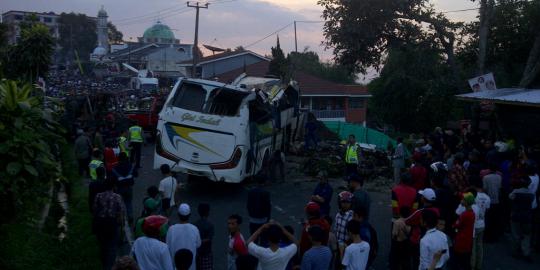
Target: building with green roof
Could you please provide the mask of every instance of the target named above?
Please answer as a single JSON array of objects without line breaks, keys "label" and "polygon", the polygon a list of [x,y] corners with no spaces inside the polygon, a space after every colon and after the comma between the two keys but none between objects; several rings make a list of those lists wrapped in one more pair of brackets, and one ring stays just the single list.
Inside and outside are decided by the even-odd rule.
[{"label": "building with green roof", "polygon": [[146,43],[169,44],[178,44],[180,43],[179,39],[176,39],[173,32],[170,27],[158,21],[153,25],[144,31],[143,37],[139,37],[139,42]]}]

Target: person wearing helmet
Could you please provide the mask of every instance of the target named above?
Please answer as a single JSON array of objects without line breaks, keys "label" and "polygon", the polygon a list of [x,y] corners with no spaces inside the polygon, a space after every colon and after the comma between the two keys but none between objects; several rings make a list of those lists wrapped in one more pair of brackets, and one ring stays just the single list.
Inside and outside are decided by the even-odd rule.
[{"label": "person wearing helmet", "polygon": [[346,245],[346,241],[348,240],[347,228],[347,224],[353,217],[353,210],[351,210],[352,204],[353,194],[348,191],[343,191],[338,194],[338,204],[339,210],[337,214],[336,212],[335,220],[333,228],[333,232],[335,232],[339,247],[340,258],[342,258],[343,252]]},{"label": "person wearing helmet", "polygon": [[317,225],[321,227],[325,233],[322,245],[327,245],[328,241],[328,238],[330,230],[330,225],[325,219],[321,217],[320,212],[320,205],[314,202],[310,202],[306,205],[305,210],[307,220],[304,224],[299,245],[300,247],[300,257],[303,257],[303,254],[312,247],[312,245],[308,232],[309,227]]},{"label": "person wearing helmet", "polygon": [[132,255],[136,260],[141,270],[173,270],[173,264],[168,247],[165,243],[158,239],[163,239],[164,234],[163,233],[167,231],[168,218],[162,216],[154,215],[145,218],[142,226],[145,236],[139,237],[134,243],[132,249]]}]

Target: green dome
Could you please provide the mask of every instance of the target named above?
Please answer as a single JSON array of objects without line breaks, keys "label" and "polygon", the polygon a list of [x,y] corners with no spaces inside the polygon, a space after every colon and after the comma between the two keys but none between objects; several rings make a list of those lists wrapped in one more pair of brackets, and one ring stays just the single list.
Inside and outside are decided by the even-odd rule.
[{"label": "green dome", "polygon": [[158,21],[158,22],[149,28],[144,32],[143,37],[145,39],[166,39],[173,40],[176,38],[170,28],[166,25],[165,25]]}]

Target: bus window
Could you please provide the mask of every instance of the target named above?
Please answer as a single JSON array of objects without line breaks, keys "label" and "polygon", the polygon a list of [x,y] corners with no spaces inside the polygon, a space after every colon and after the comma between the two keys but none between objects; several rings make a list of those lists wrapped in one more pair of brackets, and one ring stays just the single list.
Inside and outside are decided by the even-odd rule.
[{"label": "bus window", "polygon": [[211,92],[207,106],[206,113],[211,114],[227,116],[233,116],[237,115],[240,106],[243,100],[248,94],[248,93],[233,90],[224,88],[216,88]]},{"label": "bus window", "polygon": [[180,88],[177,92],[173,99],[171,104],[176,107],[197,112],[203,112],[203,108],[206,100],[207,91],[200,85],[187,83],[183,83]]}]

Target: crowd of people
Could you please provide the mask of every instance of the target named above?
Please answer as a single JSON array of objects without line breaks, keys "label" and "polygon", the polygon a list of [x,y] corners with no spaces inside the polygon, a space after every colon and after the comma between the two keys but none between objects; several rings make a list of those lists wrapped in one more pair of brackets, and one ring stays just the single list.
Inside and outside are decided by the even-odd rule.
[{"label": "crowd of people", "polygon": [[46,81],[46,95],[48,96],[60,98],[68,96],[79,95],[84,95],[107,92],[112,93],[117,92],[126,88],[124,85],[115,82],[107,81],[98,81],[93,78],[86,76],[74,71],[62,70],[49,71]]},{"label": "crowd of people", "polygon": [[[204,269],[225,268],[233,270],[256,269],[268,270],[287,269],[369,269],[377,256],[379,244],[377,234],[389,229],[391,233],[391,245],[388,265],[390,269],[482,269],[484,251],[483,243],[500,241],[505,232],[510,232],[512,239],[512,255],[530,263],[533,246],[539,248],[539,214],[537,204],[539,178],[533,156],[526,148],[516,148],[512,142],[495,142],[470,133],[459,136],[450,131],[437,130],[422,139],[416,139],[408,167],[407,151],[402,138],[389,157],[394,168],[397,183],[392,188],[392,221],[389,227],[376,228],[370,224],[371,196],[364,188],[365,179],[356,171],[363,160],[362,150],[351,134],[345,152],[347,191],[336,192],[329,182],[327,173],[321,170],[317,175],[318,183],[304,207],[305,219],[297,238],[293,227],[273,220],[270,194],[265,188],[265,177],[260,177],[259,184],[249,190],[246,203],[247,218],[233,213],[227,218],[228,238],[227,252],[217,256],[227,256],[227,266],[215,267],[213,254],[214,222],[210,218],[210,204],[200,203],[197,207],[198,219],[192,223],[192,209],[189,202],[183,202],[175,195],[182,186],[165,163],[160,169],[163,177],[158,186],[148,186],[141,216],[134,215],[132,208],[133,186],[140,163],[140,149],[144,141],[141,130],[135,123],[131,128],[120,134],[110,134],[103,130],[91,136],[82,129],[75,143],[82,175],[87,172],[90,178],[90,210],[94,217],[93,228],[99,243],[104,269]],[[130,255],[116,259],[117,249],[122,237],[122,230],[132,230],[135,238]],[[331,205],[333,195],[337,196],[337,214],[331,215]],[[244,237],[241,226],[245,219],[249,224],[249,237]],[[176,225],[171,222],[172,215],[177,215],[179,220]],[[92,156],[78,155],[92,148]],[[101,147],[99,140],[107,141]]]},{"label": "crowd of people", "polygon": [[[501,240],[507,231],[511,234],[512,244],[511,256],[532,263],[532,247],[540,249],[540,213],[537,206],[539,178],[537,172],[536,156],[533,150],[522,147],[517,147],[513,141],[496,141],[465,128],[459,136],[451,130],[443,131],[438,127],[434,132],[420,138],[411,139],[414,145],[411,161],[412,165],[407,168],[395,160],[404,158],[403,150],[395,151],[389,154],[395,169],[402,173],[392,191],[392,209],[393,217],[390,262],[391,269],[429,269],[429,264],[437,257],[436,269],[444,267],[451,269],[482,269],[484,254],[484,243],[493,243]],[[398,139],[397,150],[404,147],[404,139]]]}]

